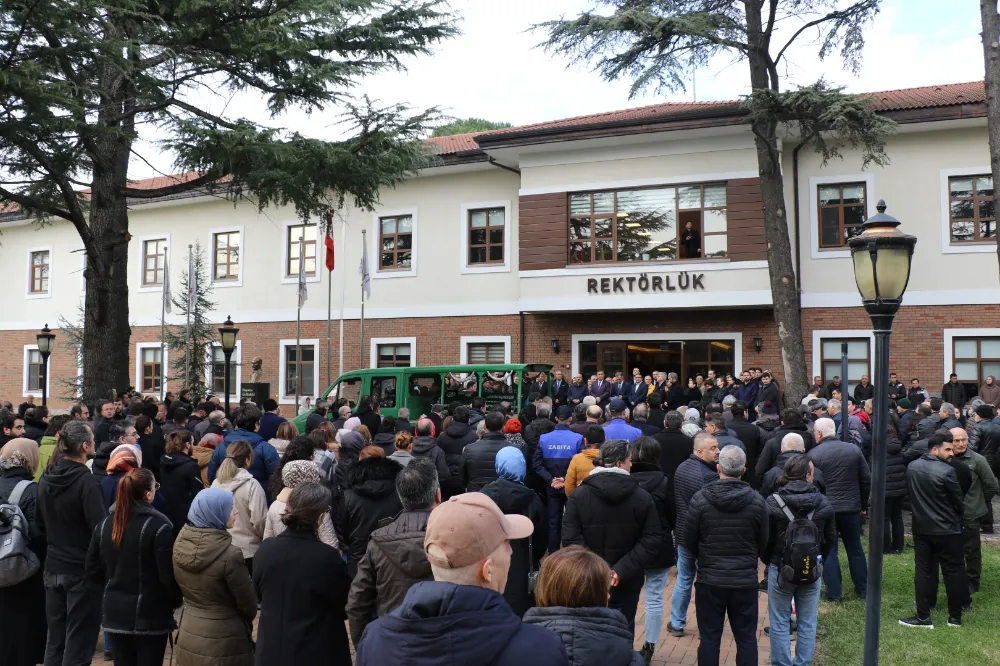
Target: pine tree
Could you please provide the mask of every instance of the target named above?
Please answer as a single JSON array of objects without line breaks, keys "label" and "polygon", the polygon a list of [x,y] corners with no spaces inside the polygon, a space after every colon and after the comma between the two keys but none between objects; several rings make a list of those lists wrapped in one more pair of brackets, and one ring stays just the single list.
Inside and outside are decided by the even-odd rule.
[{"label": "pine tree", "polygon": [[[60,315],[57,322],[58,328],[62,339],[60,343],[75,350],[76,367],[82,367],[83,326],[84,318],[84,309],[82,304],[77,306],[77,317],[75,322],[70,322],[64,315]],[[70,377],[59,377],[58,382],[64,391],[61,397],[66,400],[74,402],[81,400],[82,396],[82,375],[77,374]]]},{"label": "pine tree", "polygon": [[209,271],[209,265],[199,241],[191,250],[197,286],[197,298],[193,308],[189,307],[189,273],[186,261],[179,273],[179,279],[173,284],[179,284],[179,289],[173,290],[172,299],[173,310],[171,319],[183,321],[181,325],[165,326],[165,341],[169,354],[170,373],[166,380],[179,383],[182,389],[190,389],[196,397],[206,394],[208,386],[204,368],[210,364],[212,343],[218,339],[217,331],[210,321],[209,316],[216,304],[211,298],[213,292]]}]

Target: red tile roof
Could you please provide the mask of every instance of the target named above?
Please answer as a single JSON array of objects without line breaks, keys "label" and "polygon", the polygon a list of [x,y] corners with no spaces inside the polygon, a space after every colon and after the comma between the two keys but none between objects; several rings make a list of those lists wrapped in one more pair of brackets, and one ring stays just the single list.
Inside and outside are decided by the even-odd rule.
[{"label": "red tile roof", "polygon": [[884,91],[880,92],[870,93],[875,99],[875,109],[881,111],[889,111],[915,109],[985,102],[985,86],[983,81],[969,82]]}]

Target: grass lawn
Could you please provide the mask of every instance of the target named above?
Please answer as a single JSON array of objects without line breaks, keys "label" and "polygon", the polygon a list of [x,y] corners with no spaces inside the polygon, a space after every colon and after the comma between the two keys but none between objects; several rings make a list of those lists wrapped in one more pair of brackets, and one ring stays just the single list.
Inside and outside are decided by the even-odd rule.
[{"label": "grass lawn", "polygon": [[[907,547],[903,555],[886,556],[884,561],[880,658],[880,666],[919,666],[1000,665],[1000,547],[983,544],[983,573],[980,592],[973,596],[973,611],[963,614],[963,627],[948,628],[946,596],[943,582],[939,588],[937,609],[931,612],[935,626],[933,630],[902,627],[897,620],[914,615],[913,550]],[[864,632],[864,602],[854,597],[843,547],[840,551],[841,567],[844,578],[844,601],[841,605],[821,601],[818,629],[818,646],[815,664],[823,666],[855,665],[862,663]]]}]

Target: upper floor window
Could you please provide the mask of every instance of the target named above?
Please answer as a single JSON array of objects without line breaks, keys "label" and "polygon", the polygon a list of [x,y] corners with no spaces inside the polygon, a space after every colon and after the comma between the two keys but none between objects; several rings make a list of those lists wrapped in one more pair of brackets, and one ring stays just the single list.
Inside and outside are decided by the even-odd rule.
[{"label": "upper floor window", "polygon": [[29,294],[48,294],[49,288],[50,250],[39,250],[30,252],[29,259]]},{"label": "upper floor window", "polygon": [[569,264],[582,264],[600,262],[637,262],[700,258],[719,258],[728,256],[727,227],[727,187],[725,183],[570,194],[569,199]]},{"label": "upper floor window", "polygon": [[379,270],[410,270],[412,266],[413,236],[413,220],[411,214],[379,218],[379,239],[380,257]]},{"label": "upper floor window", "polygon": [[317,224],[312,224],[289,225],[286,240],[286,277],[298,276],[299,270],[300,240],[302,245],[302,250],[305,260],[305,274],[311,277],[316,275],[316,236]]},{"label": "upper floor window", "polygon": [[504,263],[505,209],[500,207],[496,208],[473,210],[468,211],[468,265],[499,264]]},{"label": "upper floor window", "polygon": [[143,260],[142,286],[158,286],[163,284],[166,261],[167,239],[163,238],[144,241],[142,246]]},{"label": "upper floor window", "polygon": [[996,223],[993,178],[987,174],[978,176],[961,176],[949,178],[949,213],[950,239],[952,243],[977,242],[996,242]]},{"label": "upper floor window", "polygon": [[820,248],[833,248],[846,247],[849,239],[861,233],[866,219],[866,183],[844,183],[824,184],[818,186],[818,215],[820,230]]},{"label": "upper floor window", "polygon": [[217,281],[234,281],[239,279],[240,246],[241,232],[233,230],[213,234],[213,279]]}]

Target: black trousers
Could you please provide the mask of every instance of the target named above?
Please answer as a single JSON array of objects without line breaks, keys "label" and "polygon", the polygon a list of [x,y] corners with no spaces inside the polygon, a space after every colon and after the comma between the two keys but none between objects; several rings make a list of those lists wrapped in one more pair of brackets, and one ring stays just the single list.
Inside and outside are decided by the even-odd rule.
[{"label": "black trousers", "polygon": [[756,588],[720,588],[696,582],[696,614],[700,639],[697,657],[699,666],[718,666],[720,662],[720,649],[725,619],[727,615],[737,648],[736,661],[737,666],[758,666],[758,657],[756,631],[758,616],[758,593]]},{"label": "black trousers", "polygon": [[95,650],[100,629],[102,610],[102,588],[82,576],[44,572],[43,577],[48,631],[44,666],[86,666],[91,663]]},{"label": "black trousers", "polygon": [[627,622],[629,630],[634,638],[635,632],[635,619],[642,586],[645,578],[640,576],[637,580],[620,583],[619,586],[612,588],[608,606],[613,609],[618,610],[624,615]]},{"label": "black trousers", "polygon": [[891,551],[902,551],[904,547],[904,535],[903,504],[905,496],[885,497],[885,511],[884,550],[888,552]]},{"label": "black trousers", "polygon": [[168,638],[168,634],[156,635],[134,635],[109,633],[114,657],[114,666],[162,666]]},{"label": "black trousers", "polygon": [[921,618],[930,618],[930,609],[936,602],[938,582],[937,568],[939,563],[943,574],[948,601],[949,617],[961,618],[962,606],[966,602],[968,594],[963,558],[963,537],[960,533],[954,535],[914,535],[915,573],[915,592],[917,616]]},{"label": "black trousers", "polygon": [[982,557],[980,533],[980,526],[977,524],[972,526],[967,525],[963,526],[963,533],[965,568],[968,584],[974,593],[979,591],[982,567]]}]

